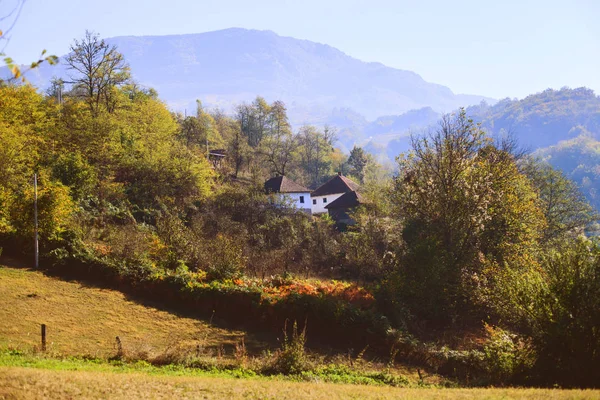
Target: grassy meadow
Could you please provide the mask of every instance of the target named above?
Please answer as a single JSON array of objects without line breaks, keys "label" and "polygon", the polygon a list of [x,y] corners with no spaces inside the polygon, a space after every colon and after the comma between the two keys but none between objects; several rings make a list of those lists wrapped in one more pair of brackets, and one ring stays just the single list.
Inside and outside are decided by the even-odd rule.
[{"label": "grassy meadow", "polygon": [[313,382],[296,382],[277,379],[253,378],[236,379],[231,377],[209,376],[173,376],[134,372],[130,373],[118,373],[102,371],[81,371],[53,370],[17,367],[2,367],[0,375],[0,398],[36,399],[41,398],[78,398],[95,399],[106,398],[119,399],[142,398],[164,399],[171,398],[190,399],[194,398],[211,399],[227,398],[234,399],[386,399],[487,399],[545,399],[549,400],[568,399],[600,399],[599,391],[581,390],[536,389],[449,389],[427,388],[400,388],[381,386],[368,386]]},{"label": "grassy meadow", "polygon": [[230,352],[243,335],[248,348],[257,351],[267,345],[242,331],[221,329],[207,322],[178,315],[159,308],[160,304],[145,306],[129,299],[119,291],[85,286],[77,282],[67,282],[46,276],[40,272],[19,268],[0,267],[0,346],[28,350],[40,345],[40,324],[45,323],[47,327],[47,352],[63,355],[88,355],[96,357],[106,357],[116,354],[116,336],[120,338],[125,351],[152,353],[161,352],[170,347],[198,348],[207,352]]}]

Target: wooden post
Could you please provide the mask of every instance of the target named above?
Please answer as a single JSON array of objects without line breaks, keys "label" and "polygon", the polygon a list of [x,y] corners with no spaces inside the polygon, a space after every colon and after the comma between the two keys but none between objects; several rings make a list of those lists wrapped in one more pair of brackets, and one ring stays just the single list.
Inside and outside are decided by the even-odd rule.
[{"label": "wooden post", "polygon": [[46,326],[45,324],[41,324],[41,350],[45,352],[46,350]]},{"label": "wooden post", "polygon": [[118,359],[122,359],[124,354],[121,340],[119,336],[116,336],[117,353],[117,357]]},{"label": "wooden post", "polygon": [[38,209],[37,202],[38,198],[37,189],[37,174],[34,174],[34,222],[35,226],[34,241],[35,263],[35,269],[39,268],[39,245],[38,224]]}]

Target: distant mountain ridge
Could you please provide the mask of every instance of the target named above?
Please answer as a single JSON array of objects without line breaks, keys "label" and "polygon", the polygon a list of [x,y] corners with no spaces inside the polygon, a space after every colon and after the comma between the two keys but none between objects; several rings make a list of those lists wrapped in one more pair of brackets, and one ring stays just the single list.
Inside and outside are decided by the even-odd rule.
[{"label": "distant mountain ridge", "polygon": [[[371,120],[383,115],[397,115],[413,109],[429,107],[438,112],[449,111],[458,107],[476,104],[483,100],[493,101],[482,96],[455,94],[445,86],[427,82],[414,72],[391,68],[379,63],[363,62],[327,45],[278,35],[273,32],[232,28],[208,33],[162,36],[128,36],[108,38],[107,42],[116,45],[130,65],[135,79],[143,85],[157,89],[161,98],[176,109],[192,108],[195,100],[200,99],[208,106],[218,106],[226,110],[238,103],[251,100],[259,94],[270,101],[283,100],[288,106],[292,124],[317,123],[326,120],[334,109],[349,109]],[[55,68],[44,66],[30,76],[34,84],[44,87],[53,75],[61,76],[66,73],[64,65]]]}]

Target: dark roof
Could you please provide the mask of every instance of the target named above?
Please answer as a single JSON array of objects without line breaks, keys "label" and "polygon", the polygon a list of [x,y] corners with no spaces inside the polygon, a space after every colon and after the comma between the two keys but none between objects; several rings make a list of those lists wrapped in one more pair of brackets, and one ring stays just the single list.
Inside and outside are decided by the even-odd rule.
[{"label": "dark roof", "polygon": [[265,182],[264,187],[266,192],[271,193],[303,193],[310,192],[310,189],[302,186],[284,176],[280,176],[269,179]]},{"label": "dark roof", "polygon": [[224,149],[214,149],[209,151],[209,155],[212,156],[221,157],[225,157],[226,155],[226,150]]},{"label": "dark roof", "polygon": [[313,191],[312,196],[320,196],[332,194],[344,193],[356,191],[360,186],[348,178],[340,174],[338,174],[332,178],[315,190]]},{"label": "dark roof", "polygon": [[355,207],[366,202],[364,198],[358,192],[352,191],[344,194],[326,206],[324,207],[329,210],[333,209],[350,208]]}]

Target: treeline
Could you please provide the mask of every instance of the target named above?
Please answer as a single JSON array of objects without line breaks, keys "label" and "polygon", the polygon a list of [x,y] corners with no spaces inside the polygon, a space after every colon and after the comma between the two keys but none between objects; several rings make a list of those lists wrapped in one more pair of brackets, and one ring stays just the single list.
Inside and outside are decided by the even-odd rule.
[{"label": "treeline", "polygon": [[[30,87],[5,85],[0,88],[0,111],[2,118],[0,152],[3,166],[0,179],[0,233],[4,249],[22,249],[29,254],[32,234],[33,191],[32,180],[34,172],[39,175],[40,189],[39,196],[41,248],[44,255],[53,258],[86,257],[117,265],[132,265],[171,269],[183,266],[193,271],[211,271],[211,278],[233,277],[247,271],[260,275],[293,271],[309,274],[339,266],[324,249],[335,241],[335,230],[328,219],[314,221],[263,192],[263,181],[276,174],[285,174],[308,186],[314,187],[340,170],[369,185],[384,176],[377,164],[358,147],[348,158],[334,147],[335,136],[332,130],[306,126],[293,135],[283,102],[269,104],[259,97],[252,104],[241,104],[234,115],[204,110],[199,102],[196,115],[188,116],[170,112],[153,90],[140,88],[130,77],[127,63],[114,47],[89,32],[84,39],[75,42],[67,62],[71,68],[70,84],[56,78],[44,95]],[[206,155],[213,149],[226,149],[226,158],[216,169]]]},{"label": "treeline", "polygon": [[[88,271],[102,269],[140,285],[167,282],[181,297],[202,289],[207,282],[216,282],[211,288],[222,295],[228,287],[243,291],[242,279],[253,277],[277,286],[294,276],[345,279],[367,285],[375,299],[358,311],[320,297],[311,303],[294,296],[296,303],[312,304],[342,327],[366,321],[387,329],[395,350],[407,356],[429,348],[424,340],[440,340],[451,332],[459,342],[464,331],[486,331],[485,345],[465,354],[470,363],[480,360],[489,382],[593,386],[599,383],[600,333],[600,245],[583,234],[597,216],[572,182],[548,165],[524,155],[512,140],[493,141],[463,111],[443,118],[437,128],[412,140],[412,152],[398,159],[399,173],[392,180],[358,147],[347,158],[335,148],[333,130],[305,127],[293,134],[282,102],[269,104],[260,98],[238,107],[234,116],[199,108],[193,117],[171,113],[152,90],[141,88],[130,80],[127,64],[116,50],[91,34],[74,44],[68,61],[73,71],[68,86],[58,79],[44,96],[28,86],[0,86],[0,245],[4,251],[31,254],[33,231],[33,173],[40,175],[39,210],[42,263],[50,268],[77,265]],[[355,226],[346,233],[337,232],[329,218],[310,216],[291,208],[284,199],[263,193],[264,179],[282,173],[312,188],[340,170],[360,181],[367,203],[354,212]],[[227,154],[221,166],[212,166],[208,152],[224,148]],[[92,68],[82,60],[93,60]],[[254,282],[253,291],[263,287]]]}]

